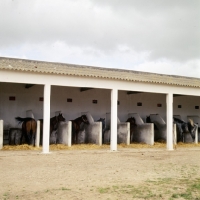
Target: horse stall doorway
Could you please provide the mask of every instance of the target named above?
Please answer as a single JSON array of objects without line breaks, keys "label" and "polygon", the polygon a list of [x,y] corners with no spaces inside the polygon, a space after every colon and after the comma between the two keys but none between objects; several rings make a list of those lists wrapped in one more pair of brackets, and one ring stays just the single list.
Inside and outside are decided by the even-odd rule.
[{"label": "horse stall doorway", "polygon": [[[23,123],[19,124],[15,118],[17,117],[26,118],[28,117],[33,118],[36,120],[40,118],[42,118],[43,112],[43,86],[41,85],[28,84],[16,83],[8,83],[0,82],[0,117],[3,121],[3,145],[7,145],[9,144],[13,145],[17,145],[21,144],[20,137],[21,139],[22,133],[21,129]],[[23,136],[23,140],[22,143],[26,143],[27,141]]]},{"label": "horse stall doorway", "polygon": [[[200,142],[200,127],[199,129],[200,123],[200,97],[198,96],[180,95],[178,95],[174,94],[173,101],[173,106],[174,114],[173,112],[174,118],[176,118],[181,120],[185,123],[189,123],[190,119],[191,120],[198,126],[197,131],[197,142]],[[182,142],[190,144],[194,142],[193,139],[187,130],[184,132],[183,141],[181,140],[179,131],[180,132],[177,128],[177,142],[183,143]]]},{"label": "horse stall doorway", "polygon": [[[139,91],[124,91],[120,90],[118,100],[118,118],[120,122],[125,122],[129,119],[134,118],[134,123],[130,124],[130,143],[129,148],[143,148],[155,146],[156,147],[166,148],[166,141],[161,141],[162,143],[157,142],[157,138],[155,138],[155,132],[153,123],[149,123],[146,118],[151,114],[157,114],[162,120],[166,122],[166,96],[165,94],[156,93],[152,93]],[[166,123],[165,124],[165,135],[166,133]]]},{"label": "horse stall doorway", "polygon": [[[77,146],[78,143],[81,146],[86,145],[86,150],[91,145],[101,146],[103,140],[98,137],[102,137],[97,134],[97,129],[102,135],[103,127],[103,121],[101,127],[101,132],[100,129],[100,122],[97,120],[104,120],[107,112],[110,112],[111,108],[111,90],[106,89],[90,88],[77,87],[57,86],[51,86],[51,117],[57,112],[63,113],[62,114],[65,119],[65,123],[71,122],[71,129],[72,133],[71,138],[72,147]],[[59,128],[57,137],[64,137],[62,128]],[[54,148],[58,148],[60,144],[55,142]],[[64,139],[60,139],[61,143],[67,145],[67,142],[64,142]],[[63,128],[65,126],[63,122],[62,124]],[[78,128],[78,134],[75,133]],[[77,134],[74,137],[73,133]],[[94,136],[97,135],[98,139]],[[86,121],[84,116],[86,116]]]}]

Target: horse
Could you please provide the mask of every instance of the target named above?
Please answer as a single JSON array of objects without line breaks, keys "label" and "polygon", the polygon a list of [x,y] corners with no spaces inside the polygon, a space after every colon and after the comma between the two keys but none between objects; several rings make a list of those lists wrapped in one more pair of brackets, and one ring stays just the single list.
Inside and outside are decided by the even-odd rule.
[{"label": "horse", "polygon": [[22,134],[20,140],[20,144],[22,144],[22,140],[24,136],[26,140],[26,141],[29,145],[33,143],[33,146],[35,146],[36,133],[37,125],[37,121],[36,123],[35,119],[29,117],[25,118],[18,117],[14,118],[19,122],[20,125],[22,122]]},{"label": "horse", "polygon": [[[53,116],[55,117],[50,118],[50,137],[52,133],[52,132],[57,130],[58,128],[59,122],[64,121],[65,121],[65,119],[62,114],[63,113],[59,113],[58,116]],[[40,121],[40,144],[42,144],[43,138],[43,119],[39,119]]]},{"label": "horse", "polygon": [[158,130],[158,129],[157,125],[153,122],[151,121],[150,116],[147,116],[146,119],[146,123],[153,123],[154,125],[154,130]]},{"label": "horse", "polygon": [[102,144],[104,141],[104,134],[106,130],[105,125],[105,118],[100,118],[100,119],[96,121],[98,122],[102,122]]},{"label": "horse", "polygon": [[187,123],[184,121],[180,119],[174,117],[173,119],[175,124],[176,124],[178,130],[180,135],[180,139],[183,143],[184,138],[183,137],[183,133],[185,132],[189,132],[193,140],[194,143],[195,137],[195,133],[198,126],[194,123],[192,119],[188,119],[188,122]]},{"label": "horse", "polygon": [[137,126],[136,121],[134,117],[131,117],[129,118],[125,121],[130,123],[130,143],[132,140],[135,126],[136,127]]},{"label": "horse", "polygon": [[89,124],[89,122],[86,115],[83,115],[73,120],[69,120],[72,122],[72,144],[77,144],[78,142],[78,134],[80,130],[80,127],[81,123]]}]

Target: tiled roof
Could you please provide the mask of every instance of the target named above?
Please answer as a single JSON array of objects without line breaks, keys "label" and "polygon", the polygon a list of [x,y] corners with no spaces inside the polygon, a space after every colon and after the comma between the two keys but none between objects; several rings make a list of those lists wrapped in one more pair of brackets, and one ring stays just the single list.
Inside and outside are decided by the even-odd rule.
[{"label": "tiled roof", "polygon": [[127,81],[141,82],[163,84],[177,85],[181,86],[196,87],[200,87],[200,78],[194,78],[180,76],[166,75],[152,73],[142,72],[129,70],[115,69],[95,67],[79,65],[48,62],[29,60],[12,58],[0,57],[0,70],[7,70],[22,71],[40,73],[53,74],[64,75],[79,76],[92,77],[96,77],[106,79],[115,79]]}]

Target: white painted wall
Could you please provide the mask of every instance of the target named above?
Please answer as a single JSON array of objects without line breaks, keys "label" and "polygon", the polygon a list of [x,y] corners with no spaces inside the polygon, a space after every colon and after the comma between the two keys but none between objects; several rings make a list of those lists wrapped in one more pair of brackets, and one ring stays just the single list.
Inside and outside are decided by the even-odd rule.
[{"label": "white painted wall", "polygon": [[[106,112],[110,112],[111,98],[111,91],[110,90],[102,89],[94,89],[81,92],[79,87],[68,87],[52,86],[51,105],[51,115],[53,115],[57,110],[61,110],[65,116],[66,120],[69,120],[74,119],[80,116],[82,112],[90,112],[95,121],[102,117],[106,118],[105,117]],[[73,102],[67,102],[67,98],[71,98]],[[97,104],[93,104],[92,100],[97,100],[98,102]]]},{"label": "white painted wall", "polygon": [[[76,87],[51,86],[51,110],[50,115],[51,117],[55,116],[55,111],[61,111],[66,119],[67,120],[75,119],[80,116],[82,112],[90,112],[95,120],[97,120],[101,117],[105,117],[106,112],[110,112],[110,90],[96,89],[80,92],[80,88]],[[26,110],[32,110],[36,120],[42,118],[43,118],[43,102],[38,99],[43,96],[43,85],[35,85],[29,89],[25,89],[25,84],[11,83],[0,83],[0,119],[4,119],[4,129],[8,129],[11,127],[19,127],[18,123],[15,121],[15,117],[19,116],[22,117],[26,117]],[[9,101],[9,96],[15,96],[16,100],[14,101]],[[98,100],[98,104],[93,104],[91,100]],[[71,98],[73,102],[67,102],[67,98]]]},{"label": "white painted wall", "polygon": [[[107,89],[94,89],[81,92],[79,87],[51,86],[51,117],[55,116],[55,111],[61,111],[67,120],[70,120],[80,116],[82,112],[90,112],[96,122],[101,117],[105,117],[106,113],[111,112],[111,90]],[[43,118],[43,102],[39,101],[39,97],[43,97],[43,93],[44,85],[36,85],[28,89],[25,88],[25,84],[11,83],[0,83],[0,119],[4,119],[4,129],[8,129],[10,127],[18,127],[18,123],[13,119],[17,116],[26,117],[26,110],[32,110],[36,120],[42,118]],[[166,121],[166,94],[150,93],[142,93],[127,95],[127,91],[120,90],[118,94],[118,100],[120,101],[120,105],[118,105],[118,116],[121,122],[125,122],[128,117],[128,113],[138,113],[145,122],[146,120],[146,116],[150,114],[160,114],[162,118]],[[200,115],[200,110],[195,109],[195,106],[200,106],[200,97],[194,96],[178,96],[180,97],[174,97],[173,105],[174,109],[173,113],[177,115],[181,115],[184,120],[187,120],[187,115]],[[16,101],[9,101],[9,96],[16,96]],[[93,104],[91,100],[98,100],[98,104]],[[73,102],[67,102],[67,98],[72,98]],[[138,101],[142,103],[142,106],[137,106]],[[162,104],[162,107],[157,107],[157,103]],[[178,105],[182,105],[182,108],[178,108]]]},{"label": "white painted wall", "polygon": [[62,86],[77,87],[87,87],[113,89],[121,90],[136,91],[156,93],[166,94],[170,93],[175,94],[184,94],[196,96],[200,96],[200,88],[188,87],[169,85],[148,83],[127,81],[112,79],[106,79],[86,77],[76,76],[59,75],[53,74],[43,74],[24,72],[16,71],[2,70],[0,74],[0,78],[1,82],[18,83],[40,84],[42,85],[46,84]]},{"label": "white painted wall", "polygon": [[[39,101],[39,97],[43,97],[43,86],[39,85],[36,86],[28,89],[25,89],[25,85],[24,84],[4,83],[0,83],[0,119],[4,119],[4,129],[8,129],[10,127],[19,127],[17,122],[15,121],[15,117],[19,116],[22,117],[26,117],[26,110],[33,110],[33,112],[35,119],[42,118],[43,106],[43,102]],[[15,96],[15,101],[9,101],[9,96]]]},{"label": "white painted wall", "polygon": [[[196,108],[195,107],[195,106],[199,106],[199,108],[200,108],[200,96],[181,96],[177,97],[174,97],[173,106],[174,111],[174,115],[179,115],[181,116],[183,120],[187,121],[187,116],[192,115],[196,115],[200,116],[200,109],[194,109]],[[178,105],[181,105],[182,107],[183,108],[178,108]]]},{"label": "white painted wall", "polygon": [[[127,91],[119,91],[119,97],[120,105],[118,105],[118,109],[119,117],[120,121],[126,121],[128,117],[128,113],[138,113],[143,120],[145,123],[146,121],[146,117],[151,114],[160,114],[165,121],[166,117],[166,96],[165,94],[149,93],[142,93],[127,95]],[[142,103],[142,106],[137,106],[138,101]],[[157,107],[158,102],[160,104],[162,104],[162,107]]]},{"label": "white painted wall", "polygon": [[[12,83],[36,84],[45,85],[45,88],[52,88],[52,91],[47,91],[46,99],[43,104],[45,108],[44,113],[45,113],[44,120],[44,128],[43,132],[49,133],[49,118],[54,112],[64,110],[63,113],[67,115],[66,120],[70,112],[70,118],[74,117],[80,113],[89,111],[95,119],[98,113],[100,115],[111,110],[111,150],[117,150],[117,144],[116,140],[117,134],[117,115],[121,118],[120,120],[126,119],[126,110],[132,112],[138,111],[138,114],[144,119],[148,113],[149,114],[159,113],[165,119],[166,113],[165,109],[166,101],[168,101],[167,118],[169,123],[167,125],[167,146],[168,150],[173,150],[172,139],[172,115],[179,111],[173,111],[173,94],[184,94],[196,96],[200,96],[200,88],[167,85],[141,82],[135,82],[112,79],[105,79],[77,76],[73,76],[50,74],[43,74],[17,71],[1,70],[0,77],[1,82]],[[9,86],[12,89],[5,93],[2,92],[8,89],[4,86],[0,90],[1,97],[0,118],[5,119],[7,128],[15,123],[13,120],[15,114],[19,114],[31,109],[36,118],[42,115],[42,107],[40,103],[36,102],[38,98],[36,94],[40,95],[38,89],[36,93],[26,91],[23,93],[17,91],[15,87]],[[111,91],[106,95],[104,90],[101,92],[97,91],[98,94],[92,93],[92,95],[96,95],[94,98],[99,101],[103,100],[102,106],[90,105],[88,107],[88,100],[93,97],[86,93],[83,95],[80,94],[76,95],[78,91],[65,91],[59,92],[60,88],[54,89],[55,85],[59,86],[76,87],[91,87],[95,88],[108,89],[107,91]],[[134,96],[129,99],[125,94],[117,94],[119,90],[124,91],[136,91],[161,94],[159,96],[146,94],[145,98],[140,96]],[[8,98],[9,93],[21,95],[19,98],[19,102],[12,102],[7,103],[6,94]],[[75,96],[75,105],[66,106],[64,98],[66,94],[71,96]],[[139,98],[144,99],[139,101],[143,104],[143,108],[132,108],[138,99]],[[47,149],[43,147],[43,153],[48,153],[49,151],[48,137],[44,137]],[[117,106],[117,96],[119,101],[122,97],[122,106]],[[190,110],[190,114],[186,114],[186,111],[181,111],[184,115],[194,115],[197,111],[193,114],[193,111]],[[155,108],[155,103],[162,103],[162,108]],[[50,92],[51,94],[51,112],[50,110],[49,102]],[[113,100],[111,105],[111,95]],[[185,99],[181,102],[185,104]],[[197,97],[197,106],[199,102]],[[62,88],[62,90],[66,90],[66,88]],[[98,100],[96,97],[100,95]],[[117,112],[117,107],[119,111]]]}]

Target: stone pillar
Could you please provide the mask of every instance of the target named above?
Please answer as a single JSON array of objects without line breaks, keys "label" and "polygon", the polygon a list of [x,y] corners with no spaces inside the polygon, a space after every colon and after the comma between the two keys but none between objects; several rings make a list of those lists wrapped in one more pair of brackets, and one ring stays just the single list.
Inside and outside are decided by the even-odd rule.
[{"label": "stone pillar", "polygon": [[51,89],[51,85],[47,84],[45,85],[44,86],[44,94],[43,111],[43,153],[49,153],[49,138],[50,132],[49,134],[50,130],[50,97]]},{"label": "stone pillar", "polygon": [[177,137],[176,124],[173,124],[173,137],[174,145],[177,145]]},{"label": "stone pillar", "polygon": [[112,89],[111,92],[111,139],[110,150],[113,151],[117,151],[117,113],[118,113],[117,111],[118,107],[117,109],[118,94],[118,90],[116,89]]},{"label": "stone pillar", "polygon": [[38,119],[37,124],[36,137],[36,142],[35,143],[36,147],[39,147],[40,141],[40,122]]},{"label": "stone pillar", "polygon": [[68,139],[68,146],[71,147],[72,145],[72,123],[70,120],[68,123],[68,127],[66,128],[68,128],[67,133],[68,131],[67,137],[68,137],[67,141]]},{"label": "stone pillar", "polygon": [[127,139],[126,144],[129,145],[130,145],[130,122],[127,122]]},{"label": "stone pillar", "polygon": [[197,144],[198,144],[198,125],[195,132],[195,139],[194,143]]},{"label": "stone pillar", "polygon": [[3,120],[0,120],[0,149],[4,148],[3,147]]},{"label": "stone pillar", "polygon": [[102,122],[100,122],[99,131],[99,144],[97,145],[102,146],[102,133],[103,135],[102,128]]},{"label": "stone pillar", "polygon": [[173,150],[173,95],[172,93],[168,93],[166,96],[166,103],[167,105],[166,104],[167,111],[166,109],[167,113],[167,150]]}]

